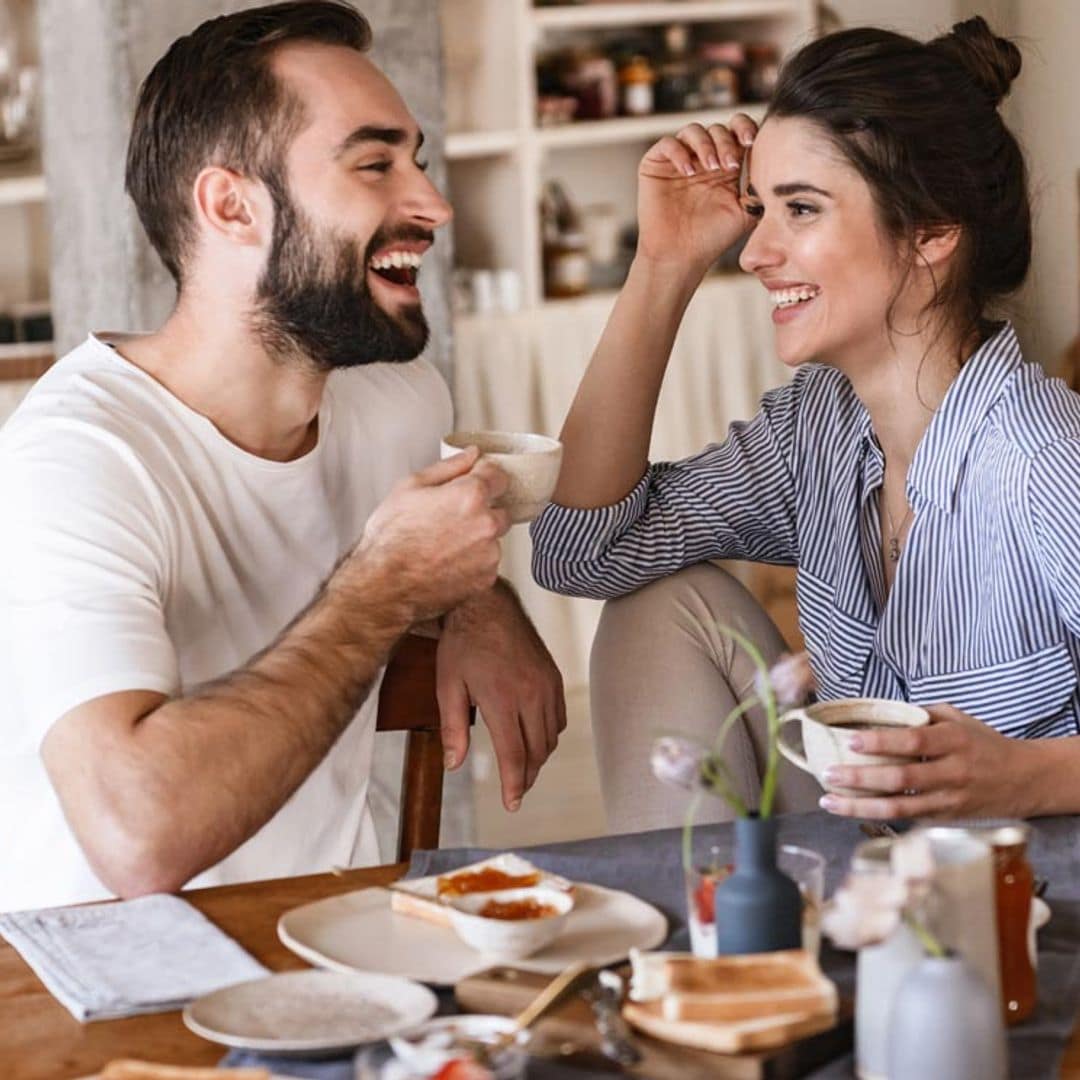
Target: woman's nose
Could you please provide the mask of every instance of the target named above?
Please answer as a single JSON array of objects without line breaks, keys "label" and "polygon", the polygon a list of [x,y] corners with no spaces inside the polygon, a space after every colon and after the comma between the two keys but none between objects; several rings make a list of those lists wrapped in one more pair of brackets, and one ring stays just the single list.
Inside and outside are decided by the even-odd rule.
[{"label": "woman's nose", "polygon": [[782,264],[784,256],[772,229],[761,219],[752,230],[739,257],[740,267],[746,272],[756,274],[768,269],[773,269]]}]

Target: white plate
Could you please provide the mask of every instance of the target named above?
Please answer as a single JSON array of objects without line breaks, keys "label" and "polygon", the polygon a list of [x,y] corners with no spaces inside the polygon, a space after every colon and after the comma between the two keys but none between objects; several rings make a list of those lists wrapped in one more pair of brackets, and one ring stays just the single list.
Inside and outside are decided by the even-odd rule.
[{"label": "white plate", "polygon": [[[436,985],[452,985],[461,979],[491,967],[495,961],[464,944],[451,929],[392,911],[390,890],[370,888],[318,901],[289,911],[278,922],[278,936],[287,947],[312,964],[344,972],[362,970],[398,975]],[[516,968],[543,973],[556,973],[577,960],[605,966],[626,959],[631,948],[653,949],[667,937],[667,919],[652,906],[629,894],[589,884],[575,885],[575,905],[560,936],[542,951],[513,963]]]},{"label": "white plate", "polygon": [[429,989],[403,978],[379,974],[298,971],[277,974],[229,986],[199,998],[187,1006],[182,1014],[186,1026],[201,1037],[227,1046],[282,1055],[331,1054],[394,1035],[428,1019],[437,1010],[437,999]]}]

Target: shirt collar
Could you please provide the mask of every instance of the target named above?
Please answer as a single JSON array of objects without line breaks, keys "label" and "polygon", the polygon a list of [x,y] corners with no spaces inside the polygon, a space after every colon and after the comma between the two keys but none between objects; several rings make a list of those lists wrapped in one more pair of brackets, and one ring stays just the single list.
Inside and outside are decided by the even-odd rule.
[{"label": "shirt collar", "polygon": [[908,489],[926,499],[943,511],[952,512],[956,492],[971,445],[981,425],[1004,391],[1007,381],[1023,362],[1019,343],[1012,325],[1007,322],[996,333],[982,344],[960,369],[917,447],[908,475]]}]

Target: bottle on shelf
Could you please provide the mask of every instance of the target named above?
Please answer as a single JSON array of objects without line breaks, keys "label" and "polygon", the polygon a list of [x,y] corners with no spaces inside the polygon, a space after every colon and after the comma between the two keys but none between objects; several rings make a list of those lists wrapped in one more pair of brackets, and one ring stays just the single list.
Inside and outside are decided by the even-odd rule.
[{"label": "bottle on shelf", "polygon": [[588,291],[591,267],[585,231],[580,213],[558,181],[552,180],[545,184],[541,206],[545,297],[558,299],[580,296]]},{"label": "bottle on shelf", "polygon": [[742,100],[742,78],[746,63],[745,47],[738,41],[704,41],[699,48],[700,67],[699,86],[701,108],[729,108]]},{"label": "bottle on shelf", "polygon": [[658,67],[658,78],[655,90],[656,112],[678,112],[695,110],[701,106],[694,65],[690,53],[690,33],[687,24],[676,23],[664,28],[664,51]]}]

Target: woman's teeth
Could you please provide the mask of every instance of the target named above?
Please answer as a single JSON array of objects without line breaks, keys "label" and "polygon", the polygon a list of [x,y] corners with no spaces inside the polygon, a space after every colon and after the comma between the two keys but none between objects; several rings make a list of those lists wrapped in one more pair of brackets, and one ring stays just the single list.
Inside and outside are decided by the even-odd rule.
[{"label": "woman's teeth", "polygon": [[774,306],[780,308],[790,307],[798,303],[812,299],[818,295],[821,290],[813,286],[801,286],[793,288],[772,291],[769,292],[770,299]]}]

